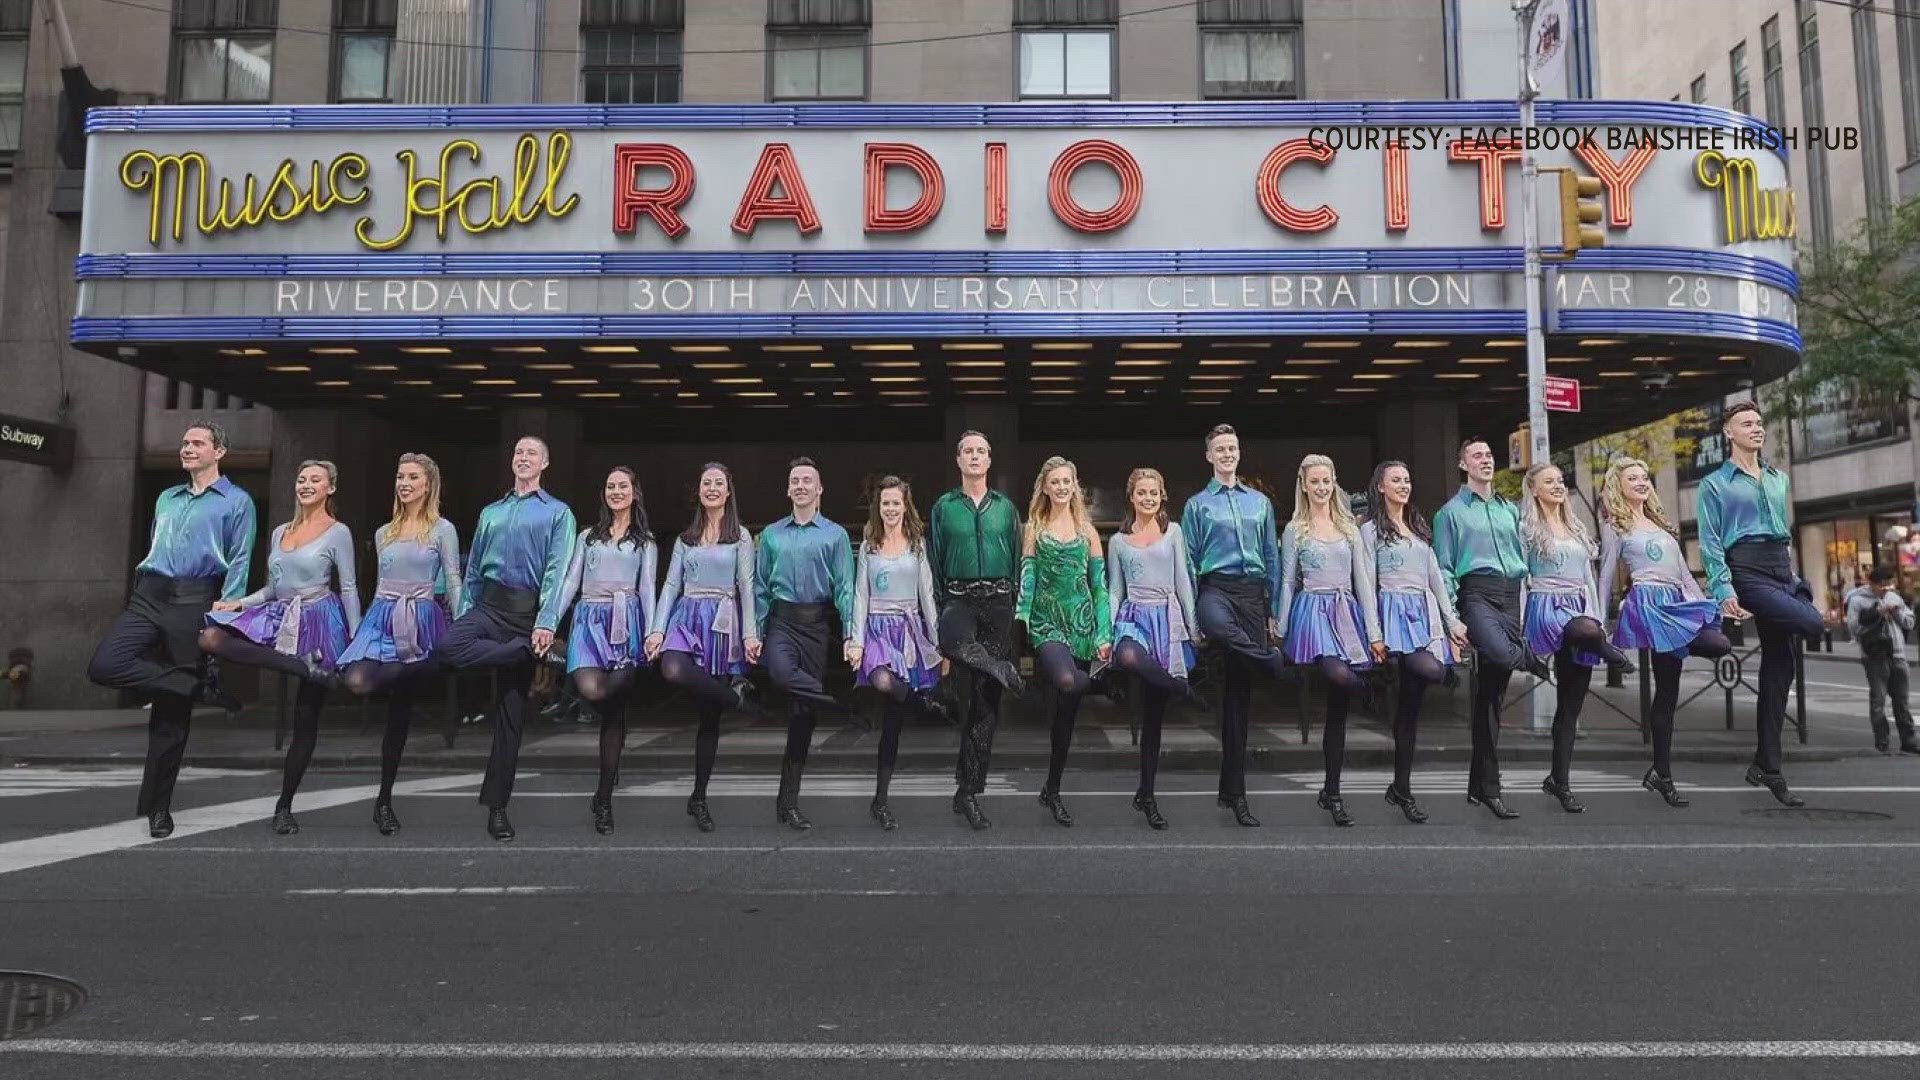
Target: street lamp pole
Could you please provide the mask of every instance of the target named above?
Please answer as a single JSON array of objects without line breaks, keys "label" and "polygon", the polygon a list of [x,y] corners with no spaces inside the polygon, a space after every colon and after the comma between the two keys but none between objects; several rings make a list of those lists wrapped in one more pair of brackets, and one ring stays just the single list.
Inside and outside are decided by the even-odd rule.
[{"label": "street lamp pole", "polygon": [[1523,139],[1521,208],[1524,254],[1527,384],[1530,459],[1536,464],[1550,460],[1549,422],[1545,402],[1546,352],[1544,337],[1542,296],[1543,272],[1539,248],[1536,197],[1538,169],[1530,141],[1535,127],[1534,100],[1539,92],[1531,74],[1531,30],[1539,0],[1512,0],[1517,23],[1519,75],[1518,98]]}]

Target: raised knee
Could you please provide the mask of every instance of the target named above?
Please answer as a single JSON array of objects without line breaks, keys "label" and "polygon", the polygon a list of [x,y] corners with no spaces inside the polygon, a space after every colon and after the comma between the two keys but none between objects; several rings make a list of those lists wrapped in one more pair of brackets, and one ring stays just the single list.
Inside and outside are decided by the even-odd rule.
[{"label": "raised knee", "polygon": [[350,667],[343,677],[342,684],[347,691],[357,696],[366,696],[372,693],[375,687],[373,678],[367,673]]},{"label": "raised knee", "polygon": [[202,629],[198,636],[198,646],[201,651],[211,653],[217,651],[220,645],[224,631],[216,627],[209,626]]}]

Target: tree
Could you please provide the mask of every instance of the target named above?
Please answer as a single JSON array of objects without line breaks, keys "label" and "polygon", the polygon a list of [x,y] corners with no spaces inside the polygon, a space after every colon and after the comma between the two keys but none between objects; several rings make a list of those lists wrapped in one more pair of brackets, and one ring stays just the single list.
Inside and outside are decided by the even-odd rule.
[{"label": "tree", "polygon": [[1803,252],[1799,312],[1805,360],[1785,384],[1793,407],[1802,411],[1812,404],[1859,397],[1877,398],[1900,406],[1920,398],[1915,389],[1920,388],[1920,197],[1898,205],[1876,222],[1870,218],[1857,225],[1852,235],[1827,247]]}]

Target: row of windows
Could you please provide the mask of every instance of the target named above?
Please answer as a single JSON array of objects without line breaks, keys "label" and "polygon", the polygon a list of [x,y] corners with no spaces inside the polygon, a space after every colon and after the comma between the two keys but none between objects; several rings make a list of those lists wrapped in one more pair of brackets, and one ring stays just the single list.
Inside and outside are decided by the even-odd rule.
[{"label": "row of windows", "polygon": [[31,0],[0,0],[0,167],[9,167],[19,144],[31,9]]},{"label": "row of windows", "polygon": [[[681,100],[685,0],[586,0],[582,8],[581,51],[582,100],[594,104],[667,103]],[[270,99],[278,0],[175,0],[173,99],[180,102],[264,102]],[[768,96],[774,100],[861,100],[868,95],[871,0],[768,0]],[[1297,98],[1300,94],[1301,0],[1203,0],[1198,6],[1203,97],[1213,98]],[[1109,99],[1114,95],[1116,0],[1014,0],[1018,95],[1023,98]],[[397,97],[398,0],[335,0],[332,100],[350,103],[389,102]],[[5,36],[0,33],[0,111],[5,108]],[[26,6],[27,0],[0,0],[0,4]]]}]

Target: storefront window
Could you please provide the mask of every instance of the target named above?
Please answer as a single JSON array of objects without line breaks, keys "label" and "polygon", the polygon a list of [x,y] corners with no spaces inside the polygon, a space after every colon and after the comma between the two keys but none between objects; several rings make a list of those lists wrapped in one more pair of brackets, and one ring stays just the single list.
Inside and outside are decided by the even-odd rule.
[{"label": "storefront window", "polygon": [[1791,424],[1793,461],[1799,462],[1869,443],[1905,436],[1908,431],[1905,403],[1896,395],[1858,392],[1832,386],[1818,393],[1802,414],[1794,417]]},{"label": "storefront window", "polygon": [[1920,589],[1920,529],[1911,515],[1881,515],[1872,519],[1872,532],[1875,543],[1875,564],[1895,569],[1900,590],[1911,597]]}]

